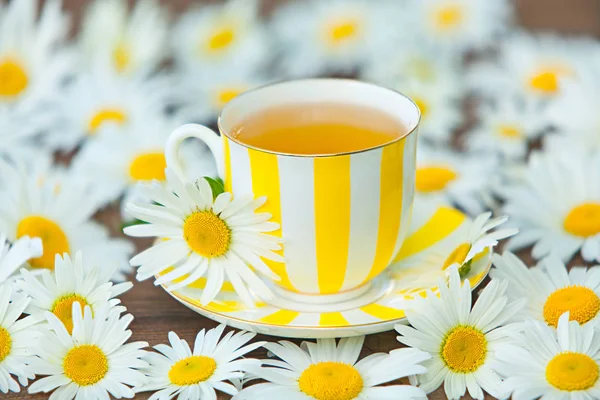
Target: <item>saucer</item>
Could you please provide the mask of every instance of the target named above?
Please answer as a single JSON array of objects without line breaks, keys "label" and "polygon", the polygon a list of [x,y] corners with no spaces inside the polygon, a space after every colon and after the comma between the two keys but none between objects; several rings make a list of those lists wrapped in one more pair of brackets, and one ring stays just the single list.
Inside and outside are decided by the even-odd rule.
[{"label": "saucer", "polygon": [[[356,299],[342,304],[308,305],[304,302],[295,302],[293,298],[265,303],[257,303],[255,308],[248,307],[241,300],[230,283],[226,282],[215,300],[204,307],[200,304],[200,298],[207,280],[203,278],[184,288],[168,293],[187,307],[206,317],[239,329],[270,335],[294,338],[336,338],[377,333],[390,330],[405,318],[405,310],[414,296],[425,296],[428,289],[436,292],[438,279],[447,275],[443,267],[452,261],[461,245],[468,240],[472,220],[460,211],[447,207],[431,207],[413,211],[413,222],[400,252],[392,264],[364,290],[362,302]],[[491,249],[487,249],[474,258],[469,272],[464,276],[474,289],[485,279],[491,266]]]}]

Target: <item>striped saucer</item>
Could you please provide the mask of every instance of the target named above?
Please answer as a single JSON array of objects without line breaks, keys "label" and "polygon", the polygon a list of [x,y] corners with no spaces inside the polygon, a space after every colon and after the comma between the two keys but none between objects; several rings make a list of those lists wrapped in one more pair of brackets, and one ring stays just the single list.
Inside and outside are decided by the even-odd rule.
[{"label": "striped saucer", "polygon": [[[247,307],[237,295],[230,283],[226,282],[216,299],[206,306],[201,306],[200,299],[206,280],[200,279],[187,287],[169,293],[178,301],[203,316],[236,328],[270,335],[294,338],[329,338],[371,334],[391,330],[395,324],[403,320],[405,316],[404,310],[414,297],[425,295],[427,288],[436,291],[438,278],[446,276],[442,266],[447,264],[469,235],[472,219],[459,211],[446,207],[435,207],[426,209],[414,210],[413,221],[407,237],[394,263],[375,280],[369,292],[369,301],[354,305],[351,303],[334,311],[321,307],[308,308],[301,304],[296,305],[291,301],[267,304],[261,302],[254,308]],[[491,249],[487,249],[473,259],[470,270],[465,277],[474,289],[485,279],[491,266]]]}]

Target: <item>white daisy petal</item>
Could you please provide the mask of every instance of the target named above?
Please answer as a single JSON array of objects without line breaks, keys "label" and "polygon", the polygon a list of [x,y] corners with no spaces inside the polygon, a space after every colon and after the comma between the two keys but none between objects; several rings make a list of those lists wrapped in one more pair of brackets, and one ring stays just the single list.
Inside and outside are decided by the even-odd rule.
[{"label": "white daisy petal", "polygon": [[[133,215],[151,222],[150,226],[139,225],[126,228],[125,233],[135,236],[157,235],[163,240],[129,260],[132,265],[139,266],[137,280],[143,280],[173,267],[156,279],[156,285],[166,285],[168,291],[175,291],[192,283],[207,274],[207,283],[200,300],[204,304],[210,303],[221,290],[226,275],[247,304],[252,304],[247,285],[262,298],[268,298],[273,294],[251,267],[274,279],[274,274],[260,258],[280,259],[273,251],[280,249],[279,238],[266,234],[264,229],[271,230],[272,226],[265,222],[267,214],[255,214],[256,203],[251,196],[239,196],[232,200],[232,194],[222,193],[213,202],[212,189],[206,179],[198,179],[194,185],[184,177],[176,176],[168,167],[165,171],[166,183],[164,188],[154,183],[145,186],[145,191],[150,197],[146,205],[129,204],[127,208],[133,211]],[[181,200],[181,204],[170,200],[161,205],[150,204],[153,200],[160,204],[160,198],[167,198],[172,195]]]},{"label": "white daisy petal", "polygon": [[276,394],[290,398],[296,398],[305,400],[319,398],[351,398],[355,399],[386,398],[392,399],[399,395],[403,398],[423,398],[425,394],[421,389],[409,386],[398,386],[376,387],[381,383],[393,381],[411,374],[424,372],[425,368],[418,364],[430,357],[427,353],[411,349],[402,349],[389,354],[377,353],[357,362],[365,338],[360,336],[352,338],[342,339],[337,344],[335,339],[319,339],[315,342],[303,342],[301,346],[285,341],[277,343],[268,343],[263,346],[282,360],[263,360],[263,366],[252,366],[249,371],[252,375],[265,380],[270,383],[251,386],[233,397],[237,399],[268,398]]},{"label": "white daisy petal", "polygon": [[185,399],[208,398],[216,399],[215,389],[233,395],[237,393],[236,387],[225,381],[232,381],[242,377],[243,373],[249,371],[251,366],[258,367],[258,361],[250,358],[238,359],[261,345],[261,342],[246,345],[256,335],[242,332],[236,334],[232,331],[220,339],[225,328],[224,324],[206,332],[202,330],[196,337],[193,354],[185,340],[180,340],[174,332],[169,332],[169,339],[171,346],[165,345],[159,345],[154,347],[164,354],[152,353],[148,354],[143,357],[150,365],[145,371],[148,377],[148,382],[135,390],[139,392],[150,391],[156,392],[149,398],[154,399],[173,398]]},{"label": "white daisy petal", "polygon": [[[557,328],[558,336],[541,321],[528,321],[525,330],[520,331],[513,342],[502,344],[498,347],[497,352],[504,355],[500,358],[500,367],[506,377],[501,387],[506,393],[490,393],[496,396],[512,396],[516,399],[538,398],[591,399],[597,395],[598,377],[598,371],[600,367],[598,348],[584,350],[580,348],[582,336],[590,334],[594,337],[590,340],[597,340],[598,332],[592,327],[588,325],[581,326],[577,322],[569,321],[569,316],[566,314],[560,317]],[[539,353],[537,342],[553,342],[548,353]],[[577,369],[566,367],[570,365],[578,365]]]}]

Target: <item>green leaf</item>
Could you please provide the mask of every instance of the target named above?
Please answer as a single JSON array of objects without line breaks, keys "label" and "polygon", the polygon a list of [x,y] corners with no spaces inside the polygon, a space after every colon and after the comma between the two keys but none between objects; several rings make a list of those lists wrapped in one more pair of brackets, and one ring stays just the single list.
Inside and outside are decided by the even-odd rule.
[{"label": "green leaf", "polygon": [[222,180],[218,178],[214,179],[209,177],[204,177],[204,178],[209,184],[211,188],[214,200],[217,196],[226,191],[225,190],[224,185]]},{"label": "green leaf", "polygon": [[121,231],[127,227],[140,224],[147,224],[147,222],[139,220],[140,219],[134,219],[130,221],[124,221],[121,225]]},{"label": "green leaf", "polygon": [[471,270],[473,259],[470,260],[459,268],[458,271],[461,279],[463,279],[468,275]]}]

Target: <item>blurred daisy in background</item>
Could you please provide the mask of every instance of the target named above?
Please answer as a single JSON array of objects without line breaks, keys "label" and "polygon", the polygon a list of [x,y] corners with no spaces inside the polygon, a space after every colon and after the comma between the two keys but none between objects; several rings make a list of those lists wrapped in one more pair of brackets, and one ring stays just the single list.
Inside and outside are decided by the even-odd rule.
[{"label": "blurred daisy in background", "polygon": [[156,71],[168,54],[168,13],[166,9],[162,8],[157,0],[137,0],[130,13],[127,0],[95,0],[86,10],[79,39],[81,53],[86,63],[92,65],[97,62],[105,62],[119,73],[128,75],[137,74],[144,75]]},{"label": "blurred daisy in background", "polygon": [[568,141],[580,141],[586,148],[600,151],[600,115],[598,111],[600,107],[600,75],[595,67],[589,66],[582,71],[579,79],[571,79],[565,82],[561,95],[548,107],[545,116],[551,124],[555,127],[558,134]]},{"label": "blurred daisy in background", "polygon": [[569,322],[569,317],[567,312],[559,318],[557,331],[538,321],[528,321],[524,323],[524,330],[516,334],[512,343],[502,345],[497,354],[498,368],[506,378],[503,383],[506,394],[514,399],[534,400],[539,398],[550,399],[600,399],[600,382],[599,378],[600,364],[600,333],[590,324],[581,327],[576,321]]},{"label": "blurred daisy in background", "polygon": [[546,131],[550,125],[549,120],[544,115],[544,111],[531,103],[517,101],[513,98],[503,97],[492,103],[486,102],[480,103],[477,108],[478,123],[464,139],[465,147],[472,152],[480,154],[485,153],[492,155],[498,155],[507,160],[522,160],[527,156],[528,145]]},{"label": "blurred daisy in background", "polygon": [[448,287],[443,279],[439,283],[439,297],[429,291],[426,298],[417,297],[411,302],[412,310],[405,311],[411,327],[399,324],[394,327],[400,334],[397,339],[403,344],[429,352],[433,356],[431,360],[425,361],[426,372],[411,380],[427,393],[431,393],[443,383],[446,396],[450,399],[458,399],[465,395],[466,390],[473,399],[484,400],[484,390],[495,398],[505,398],[501,386],[501,378],[494,369],[498,357],[500,345],[507,340],[503,326],[513,318],[525,304],[525,300],[509,301],[505,294],[508,283],[504,281],[492,280],[481,292],[475,304],[471,307],[471,286],[467,279],[462,284],[457,268],[451,268]]},{"label": "blurred daisy in background", "polygon": [[54,101],[53,96],[59,91],[65,80],[73,71],[74,63],[73,54],[65,47],[65,41],[70,25],[68,16],[62,12],[62,2],[58,0],[50,0],[45,2],[37,17],[38,2],[34,0],[19,0],[0,4],[0,69],[0,107],[9,106],[16,113],[27,112],[30,119],[46,118],[53,111],[46,103]]},{"label": "blurred daisy in background", "polygon": [[153,348],[160,353],[148,352],[144,358],[150,365],[145,372],[149,378],[147,384],[135,390],[138,392],[153,391],[152,399],[169,399],[177,397],[183,399],[216,399],[216,391],[224,392],[230,395],[235,395],[239,391],[231,382],[242,379],[249,366],[261,364],[259,360],[243,357],[248,353],[260,347],[264,342],[247,343],[257,335],[255,333],[231,331],[221,338],[226,325],[221,325],[207,331],[203,330],[198,333],[192,350],[186,341],[179,338],[173,331],[168,334],[170,345],[159,344]]},{"label": "blurred daisy in background", "polygon": [[[491,212],[482,213],[473,220],[454,208],[447,207],[429,206],[417,202],[413,209],[411,226],[406,239],[400,252],[389,269],[393,277],[399,281],[401,286],[406,281],[408,287],[417,287],[421,288],[434,286],[439,278],[446,278],[454,266],[457,268],[462,279],[473,279],[478,282],[490,265],[493,249],[501,240],[516,234],[517,229],[495,229],[506,222],[507,217],[491,218]],[[421,281],[417,284],[410,278],[416,278]],[[432,229],[433,224],[444,229]]]},{"label": "blurred daisy in background", "polygon": [[598,52],[598,47],[592,41],[560,37],[550,34],[540,34],[534,35],[524,32],[512,33],[502,46],[497,60],[478,63],[474,64],[467,76],[469,85],[476,93],[493,99],[497,97],[499,92],[518,96],[526,101],[547,103],[562,94],[564,83],[567,79],[579,78],[583,58],[590,56],[590,52]]},{"label": "blurred daisy in background", "polygon": [[18,289],[32,300],[24,313],[34,315],[43,315],[45,311],[53,313],[62,323],[68,332],[72,333],[73,327],[72,304],[78,302],[82,307],[89,306],[93,312],[104,306],[113,307],[121,302],[114,297],[121,295],[133,286],[129,281],[115,285],[107,280],[100,277],[99,271],[95,268],[85,268],[82,253],[78,251],[73,260],[67,253],[63,256],[56,255],[55,267],[53,271],[46,270],[42,271],[40,279],[36,278],[32,273],[26,270],[22,270],[22,279],[15,284]]},{"label": "blurred daisy in background", "polygon": [[590,268],[580,267],[573,267],[568,270],[563,262],[553,257],[546,258],[536,267],[529,268],[517,257],[513,253],[505,252],[502,256],[495,254],[492,259],[495,267],[491,272],[492,278],[505,279],[509,284],[506,294],[510,300],[527,299],[527,305],[519,316],[523,320],[532,319],[543,321],[550,326],[556,327],[560,316],[569,311],[570,318],[582,325],[590,322],[593,326],[599,317],[600,305],[600,266]]},{"label": "blurred daisy in background", "polygon": [[2,284],[8,280],[12,275],[30,259],[39,257],[43,254],[42,243],[41,239],[37,238],[32,238],[25,236],[17,240],[11,245],[7,240],[6,236],[0,233],[0,284]]},{"label": "blurred daisy in background", "polygon": [[257,0],[229,0],[222,4],[205,5],[182,15],[174,28],[172,35],[172,45],[176,66],[180,69],[194,71],[197,77],[227,76],[232,73],[238,74],[255,73],[265,66],[268,60],[269,48],[269,40],[264,26],[261,22],[259,16],[259,4]]},{"label": "blurred daisy in background", "polygon": [[449,150],[437,149],[421,144],[418,149],[417,156],[416,185],[415,202],[439,205],[455,205],[464,210],[470,215],[477,215],[494,202],[490,192],[496,177],[498,162],[495,158],[476,154],[470,155]]},{"label": "blurred daisy in background", "polygon": [[109,237],[107,228],[90,219],[96,210],[96,204],[90,197],[87,189],[93,182],[80,180],[70,182],[68,186],[57,187],[49,182],[40,182],[36,176],[28,174],[26,170],[18,170],[4,165],[1,171],[6,178],[6,184],[0,187],[0,195],[3,199],[3,206],[0,210],[0,232],[4,232],[11,242],[25,236],[41,238],[43,245],[43,255],[28,261],[28,267],[34,269],[54,269],[55,254],[75,254],[77,250],[82,250],[90,262],[90,267],[98,268],[102,277],[124,280],[124,272],[130,270],[127,261],[135,246],[126,240]]},{"label": "blurred daisy in background", "polygon": [[537,259],[553,254],[566,262],[572,258],[579,250],[586,261],[600,261],[600,154],[574,145],[551,151],[532,153],[522,179],[508,185],[497,193],[506,200],[503,209],[511,218],[509,225],[518,227],[521,233],[507,242],[507,250],[519,249],[533,245],[532,256]]},{"label": "blurred daisy in background", "polygon": [[372,59],[369,65],[363,69],[361,76],[365,79],[396,90],[410,97],[417,105],[421,112],[420,137],[427,140],[448,143],[454,130],[463,122],[463,113],[461,109],[463,90],[460,59],[434,46],[424,44],[408,39],[406,43],[402,44],[402,50],[383,53],[378,57]]},{"label": "blurred daisy in background", "polygon": [[261,360],[264,367],[253,366],[248,370],[251,374],[268,382],[248,387],[235,396],[234,400],[269,399],[283,399],[287,398],[296,400],[329,399],[351,400],[356,399],[422,399],[427,397],[421,389],[408,385],[400,385],[378,386],[404,377],[425,373],[425,368],[420,364],[431,358],[428,353],[414,349],[398,349],[388,353],[375,353],[359,360],[364,341],[364,336],[341,338],[337,344],[335,339],[319,339],[315,342],[303,342],[300,347],[293,343],[286,341],[275,343],[266,343],[264,347],[282,360]]},{"label": "blurred daisy in background", "polygon": [[146,353],[143,349],[149,345],[145,342],[134,342],[126,343],[132,334],[128,327],[134,318],[130,313],[120,318],[120,312],[115,309],[102,308],[92,311],[89,306],[82,308],[79,302],[75,302],[72,309],[73,321],[72,335],[54,314],[48,312],[45,314],[48,324],[41,328],[41,337],[39,345],[34,349],[37,357],[30,359],[30,369],[37,375],[46,376],[29,385],[29,393],[48,393],[55,390],[51,397],[67,400],[77,399],[106,399],[110,395],[115,398],[133,398],[135,393],[132,387],[140,386],[146,382],[146,377],[140,370],[147,367],[148,363],[142,360]]},{"label": "blurred daisy in background", "polygon": [[407,36],[399,43],[395,43],[395,51],[383,53],[370,59],[368,64],[361,71],[361,76],[365,79],[387,86],[396,86],[416,81],[425,84],[437,85],[441,83],[451,84],[453,91],[457,97],[461,94],[461,85],[462,59],[455,54],[432,44],[422,43],[412,36]]},{"label": "blurred daisy in background", "polygon": [[461,108],[461,103],[460,94],[455,86],[458,80],[454,77],[450,75],[446,76],[434,83],[422,83],[416,80],[407,81],[394,87],[407,96],[419,107],[421,115],[419,130],[419,138],[429,142],[447,143],[451,140],[453,132],[463,123],[464,114]]},{"label": "blurred daisy in background", "polygon": [[17,113],[9,107],[4,107],[0,106],[0,161],[7,160],[16,163],[29,163],[47,151],[41,148],[36,141],[45,128],[55,121],[55,115],[48,114],[43,118],[36,118],[28,116],[27,113]]},{"label": "blurred daisy in background", "polygon": [[133,257],[130,261],[132,266],[138,266],[137,279],[141,281],[158,274],[163,274],[155,281],[155,285],[168,284],[165,289],[169,292],[188,285],[206,275],[207,283],[200,300],[202,305],[210,303],[220,291],[225,279],[229,280],[244,303],[251,305],[255,303],[249,288],[261,299],[270,299],[273,291],[256,275],[257,271],[273,280],[281,279],[265,264],[261,257],[282,263],[283,258],[274,252],[280,249],[280,238],[269,234],[279,228],[279,224],[270,221],[271,214],[255,212],[266,201],[265,197],[254,199],[250,196],[239,196],[232,200],[231,192],[221,193],[213,199],[213,193],[209,184],[205,179],[199,179],[194,183],[177,177],[172,170],[166,169],[167,183],[166,187],[157,182],[144,186],[145,195],[159,205],[130,203],[125,208],[133,216],[148,223],[125,227],[124,232],[131,237],[154,237],[166,239]]},{"label": "blurred daisy in background", "polygon": [[90,72],[83,73],[70,83],[59,100],[63,112],[61,129],[52,129],[46,140],[52,149],[71,150],[85,139],[96,136],[105,128],[111,125],[121,127],[120,134],[126,135],[130,126],[135,123],[147,119],[149,115],[158,115],[165,113],[168,81],[161,77],[145,80],[140,77],[124,77],[99,65]]},{"label": "blurred daisy in background", "polygon": [[67,165],[59,163],[55,163],[53,154],[49,153],[38,153],[33,161],[24,163],[19,163],[15,164],[17,170],[25,171],[28,178],[31,182],[35,182],[39,187],[46,186],[54,189],[57,193],[62,190],[84,190],[87,196],[86,201],[88,206],[96,210],[98,210],[108,205],[116,199],[114,195],[104,190],[98,182],[93,181],[92,177],[86,174],[89,172],[80,169],[73,165]]},{"label": "blurred daisy in background", "polygon": [[459,53],[468,50],[477,49],[488,46],[501,37],[508,29],[512,21],[512,5],[510,0],[483,1],[477,0],[408,0],[404,12],[411,16],[405,29],[411,29],[420,33],[425,42],[435,43]]},{"label": "blurred daisy in background", "polygon": [[177,77],[174,102],[179,105],[179,112],[182,120],[193,121],[210,124],[215,124],[217,117],[227,103],[244,92],[265,85],[268,81],[264,78],[258,75],[247,75],[235,73],[215,77],[198,75],[197,71],[188,70],[181,73]]},{"label": "blurred daisy in background", "polygon": [[[167,117],[156,115],[147,115],[145,119],[141,119],[133,123],[126,134],[119,132],[120,127],[107,127],[103,133],[95,140],[86,142],[73,161],[73,168],[94,181],[95,186],[99,186],[107,197],[118,198],[124,194],[123,204],[132,200],[141,201],[137,187],[137,182],[144,182],[148,183],[154,180],[166,182],[165,170],[166,164],[164,152],[167,138],[174,129],[183,124],[183,119],[176,117]],[[188,177],[192,181],[202,176],[217,177],[215,158],[201,142],[191,140],[184,143],[181,150]]]},{"label": "blurred daisy in background", "polygon": [[297,1],[279,7],[273,15],[271,25],[272,33],[277,42],[277,47],[282,57],[280,68],[284,75],[300,77],[311,76],[329,72],[350,73],[366,63],[372,53],[383,46],[387,48],[386,43],[397,38],[403,26],[395,18],[401,18],[403,14],[401,8],[384,4],[380,7],[373,7],[367,0],[334,0],[325,2],[314,0],[310,1]]},{"label": "blurred daisy in background", "polygon": [[27,386],[28,380],[36,378],[28,366],[28,361],[33,353],[34,345],[37,341],[38,333],[34,326],[40,319],[32,317],[20,318],[31,299],[24,296],[15,296],[12,285],[7,283],[0,283],[0,392],[20,392],[19,382],[22,386]]}]

